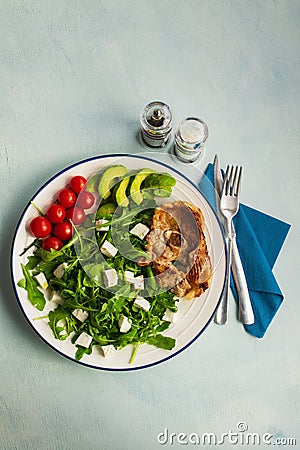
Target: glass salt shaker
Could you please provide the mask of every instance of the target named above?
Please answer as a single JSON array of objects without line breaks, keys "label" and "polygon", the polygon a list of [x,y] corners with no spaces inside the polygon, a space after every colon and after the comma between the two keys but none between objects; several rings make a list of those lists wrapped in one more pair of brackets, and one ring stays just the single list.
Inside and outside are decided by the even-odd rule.
[{"label": "glass salt shaker", "polygon": [[198,118],[190,117],[183,120],[177,127],[175,131],[174,148],[175,153],[178,158],[182,161],[187,162],[193,162],[203,153],[204,149],[204,145],[207,139],[208,135],[208,128],[205,122]]},{"label": "glass salt shaker", "polygon": [[153,101],[145,106],[142,111],[140,119],[141,129],[141,135],[142,139],[147,146],[153,147],[157,148],[166,146],[170,138],[172,129],[172,115],[170,109],[168,105],[162,102],[158,101]]}]

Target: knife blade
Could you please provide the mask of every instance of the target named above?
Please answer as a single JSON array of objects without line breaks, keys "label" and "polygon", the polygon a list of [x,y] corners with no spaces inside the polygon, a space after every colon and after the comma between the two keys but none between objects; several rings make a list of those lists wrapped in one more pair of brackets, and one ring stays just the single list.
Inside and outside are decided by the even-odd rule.
[{"label": "knife blade", "polygon": [[[236,241],[236,235],[234,225],[232,222],[232,253],[231,268],[239,299],[239,320],[244,324],[254,324],[254,316],[250,298],[246,280]],[[224,227],[225,219],[220,209],[220,200],[223,184],[223,177],[220,168],[218,155],[216,155],[214,161],[214,181],[215,191],[216,209],[218,217],[223,227]],[[224,307],[222,298],[220,306],[218,309]],[[215,316],[218,322],[218,310]]]},{"label": "knife blade", "polygon": [[[214,188],[216,207],[216,211],[219,219],[223,228],[225,229],[225,218],[221,212],[220,207],[220,197],[222,190],[223,182],[223,178],[219,166],[219,162],[217,154],[214,161],[214,182],[215,190]],[[223,290],[221,296],[219,305],[215,315],[215,322],[220,325],[226,324],[228,320],[228,295],[229,283],[226,282]],[[230,271],[229,262],[227,259],[226,264],[226,271],[227,277],[230,277]],[[228,250],[229,241],[225,236],[226,246]]]}]

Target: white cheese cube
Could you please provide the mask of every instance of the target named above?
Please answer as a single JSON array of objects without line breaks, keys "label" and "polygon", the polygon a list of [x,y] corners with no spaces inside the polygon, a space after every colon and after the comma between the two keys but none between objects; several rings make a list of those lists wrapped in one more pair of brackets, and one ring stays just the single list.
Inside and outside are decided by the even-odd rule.
[{"label": "white cheese cube", "polygon": [[57,279],[61,279],[63,276],[65,272],[65,270],[67,267],[68,266],[67,263],[63,263],[59,265],[54,271],[55,272],[53,272]]},{"label": "white cheese cube", "polygon": [[109,344],[110,345],[100,346],[100,348],[102,352],[104,357],[110,356],[111,355],[117,351],[113,345]]},{"label": "white cheese cube", "polygon": [[118,281],[118,277],[117,273],[115,269],[107,269],[109,270],[105,270],[103,274],[104,282],[107,288],[112,287],[116,285]]},{"label": "white cheese cube", "polygon": [[87,348],[89,347],[93,339],[92,337],[85,332],[81,333],[77,339],[76,338],[75,344]]},{"label": "white cheese cube", "polygon": [[66,336],[68,334],[66,330],[65,329],[61,331],[60,330],[59,335],[61,337]]},{"label": "white cheese cube", "polygon": [[145,238],[145,237],[149,232],[150,231],[148,227],[145,225],[141,223],[137,223],[130,231],[130,233],[140,238],[141,240]]},{"label": "white cheese cube", "polygon": [[68,334],[66,328],[65,330],[66,325],[66,321],[65,319],[61,319],[57,322],[56,326],[62,328],[59,332],[59,336],[62,337],[67,335]]},{"label": "white cheese cube", "polygon": [[[109,226],[103,226],[106,223],[108,223],[108,220],[104,219],[100,219],[95,222],[97,232],[98,231],[107,231],[109,230]],[[101,225],[101,226],[97,226],[97,225]]]},{"label": "white cheese cube", "polygon": [[137,296],[133,304],[137,307],[143,309],[145,311],[149,311],[151,305],[148,300],[141,296]]},{"label": "white cheese cube", "polygon": [[80,308],[76,308],[72,313],[72,315],[82,322],[83,322],[88,318],[89,314],[87,311]]},{"label": "white cheese cube", "polygon": [[130,283],[134,283],[134,273],[130,271],[125,271],[124,274],[125,281],[129,282]]},{"label": "white cheese cube", "polygon": [[44,298],[48,301],[50,300],[52,295],[52,291],[48,285],[47,289],[42,289],[39,285],[38,287],[39,291],[43,294]]},{"label": "white cheese cube", "polygon": [[118,252],[118,249],[112,245],[109,241],[105,240],[100,249],[102,253],[106,256],[110,257],[114,257]]},{"label": "white cheese cube", "polygon": [[52,291],[50,296],[49,301],[51,301],[58,304],[62,304],[64,301],[64,300],[61,296],[59,291]]},{"label": "white cheese cube", "polygon": [[131,327],[131,323],[127,316],[122,315],[119,321],[119,328],[121,333],[125,333],[129,331]]},{"label": "white cheese cube", "polygon": [[40,273],[34,277],[37,282],[38,282],[39,286],[43,289],[47,289],[49,285],[48,284],[47,280],[43,272]]},{"label": "white cheese cube", "polygon": [[162,319],[163,320],[171,323],[175,323],[177,318],[177,313],[173,312],[169,309],[167,308]]},{"label": "white cheese cube", "polygon": [[134,287],[136,289],[143,290],[144,288],[144,279],[143,275],[141,275],[136,277],[135,277],[133,281]]}]

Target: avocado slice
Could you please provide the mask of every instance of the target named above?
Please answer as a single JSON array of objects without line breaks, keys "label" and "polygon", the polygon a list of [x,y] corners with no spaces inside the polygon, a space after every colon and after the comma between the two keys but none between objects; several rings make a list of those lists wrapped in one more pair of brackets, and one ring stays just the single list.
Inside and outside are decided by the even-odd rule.
[{"label": "avocado slice", "polygon": [[101,176],[98,187],[98,191],[101,197],[105,199],[107,199],[110,195],[110,190],[113,186],[116,178],[122,177],[127,174],[127,169],[125,166],[121,165],[115,165],[109,167],[105,170]]},{"label": "avocado slice", "polygon": [[147,168],[140,170],[135,176],[131,184],[130,189],[130,193],[131,197],[136,204],[140,205],[143,199],[143,194],[141,190],[141,185],[146,178],[151,174],[155,172],[154,170]]},{"label": "avocado slice", "polygon": [[101,217],[105,215],[112,214],[114,213],[116,209],[116,205],[113,203],[106,203],[99,207],[98,211],[97,212],[97,216],[101,218]]},{"label": "avocado slice", "polygon": [[123,207],[127,207],[129,204],[129,199],[127,198],[126,191],[130,181],[130,176],[126,177],[118,184],[118,185],[115,191],[115,198],[118,205]]},{"label": "avocado slice", "polygon": [[96,174],[89,178],[87,182],[85,190],[89,192],[97,192],[97,190],[99,183],[100,176],[99,173],[96,173]]}]

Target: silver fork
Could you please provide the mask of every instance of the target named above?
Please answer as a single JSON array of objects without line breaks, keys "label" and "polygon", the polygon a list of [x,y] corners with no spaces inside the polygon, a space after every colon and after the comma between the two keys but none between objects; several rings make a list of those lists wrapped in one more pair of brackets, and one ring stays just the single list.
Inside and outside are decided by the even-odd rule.
[{"label": "silver fork", "polygon": [[228,165],[226,170],[220,202],[220,209],[226,220],[225,225],[225,232],[227,251],[227,263],[226,270],[227,276],[221,300],[215,316],[215,322],[219,324],[226,324],[228,317],[228,299],[230,283],[231,249],[232,251],[232,220],[238,211],[239,207],[239,194],[241,182],[242,167],[235,167]]}]

